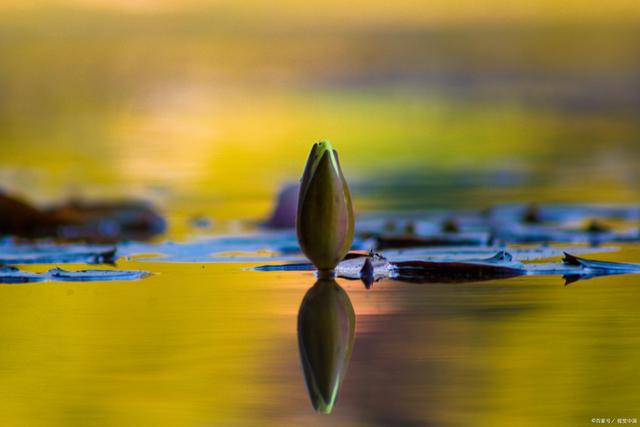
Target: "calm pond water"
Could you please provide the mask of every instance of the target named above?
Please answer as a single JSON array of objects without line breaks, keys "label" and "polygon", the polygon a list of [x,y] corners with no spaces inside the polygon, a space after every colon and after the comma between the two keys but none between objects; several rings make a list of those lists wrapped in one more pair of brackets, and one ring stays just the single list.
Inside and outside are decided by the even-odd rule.
[{"label": "calm pond water", "polygon": [[[0,358],[0,417],[3,425],[111,425],[115,426],[210,425],[481,425],[589,425],[594,417],[639,417],[640,399],[640,316],[637,309],[640,293],[639,276],[613,276],[578,282],[565,287],[560,276],[519,278],[466,284],[417,284],[383,281],[367,292],[360,282],[337,279],[351,299],[357,318],[353,357],[332,416],[315,414],[310,404],[299,363],[296,332],[297,311],[304,294],[316,280],[310,272],[262,272],[246,270],[249,264],[152,263],[122,260],[117,267],[150,270],[155,275],[142,281],[95,283],[52,283],[0,286],[0,342],[4,343]],[[640,261],[640,246],[632,245],[622,251],[599,256],[607,260]],[[32,271],[43,271],[52,266],[31,266]]]}]

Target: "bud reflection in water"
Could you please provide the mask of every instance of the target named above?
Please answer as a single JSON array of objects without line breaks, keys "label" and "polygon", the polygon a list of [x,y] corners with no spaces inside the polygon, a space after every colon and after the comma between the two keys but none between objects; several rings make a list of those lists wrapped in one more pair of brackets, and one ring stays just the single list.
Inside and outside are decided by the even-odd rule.
[{"label": "bud reflection in water", "polygon": [[355,334],[355,314],[350,300],[347,294],[333,278],[319,278],[312,288],[306,293],[299,310],[298,319],[298,341],[302,368],[310,399],[312,404],[317,411],[323,413],[330,413],[336,400],[339,389],[348,367],[352,351]]}]

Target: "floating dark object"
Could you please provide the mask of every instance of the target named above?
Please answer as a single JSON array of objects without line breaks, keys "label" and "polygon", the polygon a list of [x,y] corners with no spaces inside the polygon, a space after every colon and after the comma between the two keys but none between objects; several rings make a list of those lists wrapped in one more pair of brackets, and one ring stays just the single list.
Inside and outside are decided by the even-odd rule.
[{"label": "floating dark object", "polygon": [[50,236],[54,235],[58,224],[57,220],[46,214],[35,207],[15,197],[12,197],[4,194],[0,194],[0,235],[12,235],[26,237],[32,237]]},{"label": "floating dark object", "polygon": [[270,228],[279,229],[295,227],[298,202],[299,184],[290,184],[283,187],[277,196],[277,200],[275,208],[270,217],[265,223],[264,225]]},{"label": "floating dark object", "polygon": [[454,283],[475,282],[516,277],[526,274],[526,270],[497,266],[475,264],[459,263],[440,263],[416,261],[417,262],[405,262],[397,266],[393,279],[401,281],[420,283]]},{"label": "floating dark object", "polygon": [[607,242],[631,242],[640,240],[638,234],[630,231],[613,231],[602,228],[597,230],[571,229],[567,229],[545,226],[530,226],[524,227],[517,225],[514,225],[495,230],[495,236],[498,241],[521,244],[530,244],[534,243],[538,244],[559,243],[585,243],[593,245],[598,245]]},{"label": "floating dark object", "polygon": [[365,286],[366,289],[370,289],[375,280],[374,269],[373,265],[371,261],[371,257],[367,256],[365,259],[363,266],[360,272],[360,277]]},{"label": "floating dark object", "polygon": [[384,251],[383,255],[394,262],[418,260],[441,261],[458,261],[465,262],[469,260],[485,260],[495,256],[499,253],[505,254],[505,263],[511,256],[511,261],[518,262],[542,260],[553,258],[562,257],[566,251],[576,254],[584,254],[608,252],[616,252],[618,248],[611,246],[607,246],[596,248],[584,246],[549,246],[539,245],[534,247],[528,246],[509,247],[508,250],[502,247],[495,246],[489,247],[444,247],[400,249]]},{"label": "floating dark object", "polygon": [[[369,253],[351,252],[336,267],[335,272],[338,277],[353,280],[362,280],[366,288],[370,288],[374,282],[384,279],[417,283],[453,283],[474,282],[515,277],[526,275],[562,275],[568,283],[606,275],[640,273],[640,264],[628,264],[589,260],[571,255],[556,248],[513,248],[519,259],[515,259],[512,253],[502,250],[487,258],[474,258],[473,255],[482,255],[487,249],[458,248],[437,250],[432,249],[399,251],[389,251],[390,259],[379,253]],[[254,269],[262,271],[312,271],[315,267],[309,263],[259,266]],[[557,256],[562,253],[566,254],[563,262],[530,263],[524,264],[519,260],[544,259]],[[584,253],[595,252],[593,248],[577,247],[573,249]],[[599,248],[598,251],[609,251],[614,248]]]},{"label": "floating dark object", "polygon": [[145,278],[149,276],[149,273],[144,271],[126,270],[91,270],[69,271],[58,268],[50,269],[47,274],[51,281],[81,281],[85,282],[92,281],[104,281],[127,280],[136,280]]},{"label": "floating dark object", "polygon": [[[253,268],[253,270],[262,271],[312,271],[316,270],[315,266],[311,263],[290,263],[288,264],[262,265]],[[351,263],[345,261],[357,259],[362,260],[370,254],[357,251],[349,251],[338,265],[343,269]]]},{"label": "floating dark object", "polygon": [[116,248],[112,246],[73,245],[31,244],[0,244],[0,264],[46,264],[69,263],[106,264],[113,264],[117,258],[116,253]]},{"label": "floating dark object", "polygon": [[414,221],[407,221],[403,229],[403,234],[411,236],[416,234],[416,225]]},{"label": "floating dark object", "polygon": [[340,277],[350,279],[361,279],[368,289],[373,282],[389,276],[389,271],[391,267],[391,263],[382,255],[378,253],[371,253],[367,254],[351,257],[340,262],[336,268],[336,274]]},{"label": "floating dark object", "polygon": [[560,223],[574,221],[581,221],[595,218],[602,219],[635,220],[640,219],[640,206],[634,205],[601,205],[579,204],[503,204],[491,206],[490,218],[499,221],[523,223],[529,224],[552,223]]},{"label": "floating dark object", "polygon": [[21,283],[38,282],[46,280],[43,275],[35,273],[21,271],[17,268],[12,266],[0,266],[0,283],[12,284]]},{"label": "floating dark object", "polygon": [[102,242],[113,242],[121,240],[146,240],[165,231],[166,222],[148,203],[137,201],[105,202],[87,202],[74,200],[67,203],[50,208],[46,212],[57,220],[61,224],[58,228],[58,237],[63,239]]},{"label": "floating dark object", "polygon": [[[443,211],[439,210],[419,212],[369,213],[357,222],[358,237],[366,239],[375,250],[446,246],[488,246],[497,242],[501,244],[516,243],[516,244],[585,243],[595,246],[608,242],[639,242],[640,238],[637,225],[640,218],[640,206],[574,205],[495,205],[486,213],[479,211]],[[413,224],[411,233],[402,232],[406,224]],[[610,226],[609,220],[615,221],[616,227]]]},{"label": "floating dark object", "polygon": [[152,207],[143,202],[133,201],[111,202],[87,202],[75,200],[59,205],[41,209],[13,197],[0,194],[0,235],[7,235],[30,238],[54,238],[71,241],[102,242],[116,242],[122,240],[147,240],[165,230],[165,221]]},{"label": "floating dark object", "polygon": [[12,284],[19,283],[53,281],[80,281],[84,282],[97,281],[136,280],[147,278],[150,274],[144,271],[128,270],[91,270],[69,271],[58,268],[54,268],[44,273],[35,273],[19,270],[18,268],[10,266],[0,267],[0,283],[8,283]]},{"label": "floating dark object", "polygon": [[442,224],[442,231],[446,233],[459,233],[461,230],[460,222],[454,217],[448,217]]},{"label": "floating dark object", "polygon": [[611,228],[606,225],[600,221],[598,220],[593,220],[588,223],[588,224],[586,228],[586,231],[590,233],[599,233],[612,232]]},{"label": "floating dark object", "polygon": [[526,274],[526,270],[522,264],[512,262],[512,256],[503,250],[490,258],[481,260],[455,261],[405,261],[392,264],[391,277],[397,280],[422,283],[456,283],[497,279],[515,277]]},{"label": "floating dark object", "polygon": [[591,260],[574,256],[565,252],[563,262],[565,265],[581,267],[582,269],[591,271],[611,274],[632,273],[640,273],[640,264],[611,262],[603,261]]},{"label": "floating dark object", "polygon": [[336,268],[336,272],[339,277],[351,279],[361,279],[368,289],[374,281],[386,278],[401,281],[420,283],[452,283],[487,280],[520,276],[528,273],[523,264],[513,261],[512,255],[505,251],[500,251],[488,259],[469,259],[462,261],[439,261],[417,260],[394,262],[389,260],[382,255],[376,253],[342,261]]},{"label": "floating dark object", "polygon": [[252,268],[257,271],[311,271],[315,270],[315,266],[310,263],[295,263],[291,264],[271,265],[264,265]]},{"label": "floating dark object", "polygon": [[538,224],[542,222],[542,214],[541,210],[539,206],[535,204],[530,204],[526,209],[523,214],[522,221],[529,224]]}]

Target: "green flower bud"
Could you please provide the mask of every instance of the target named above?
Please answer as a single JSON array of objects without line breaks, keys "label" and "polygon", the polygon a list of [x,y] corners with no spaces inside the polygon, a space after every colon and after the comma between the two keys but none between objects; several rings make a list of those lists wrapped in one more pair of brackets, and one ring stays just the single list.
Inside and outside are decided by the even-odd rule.
[{"label": "green flower bud", "polygon": [[298,320],[298,341],[302,367],[310,399],[316,411],[327,414],[331,412],[341,384],[347,370],[353,347],[355,328],[355,314],[350,300],[346,292],[332,279],[319,279],[315,284],[306,294],[299,309]]},{"label": "green flower bud", "polygon": [[313,146],[302,177],[299,196],[296,225],[298,240],[303,252],[319,270],[333,270],[340,260],[342,260],[350,248],[354,234],[354,217],[349,189],[340,167],[337,153],[329,142],[321,141]]}]

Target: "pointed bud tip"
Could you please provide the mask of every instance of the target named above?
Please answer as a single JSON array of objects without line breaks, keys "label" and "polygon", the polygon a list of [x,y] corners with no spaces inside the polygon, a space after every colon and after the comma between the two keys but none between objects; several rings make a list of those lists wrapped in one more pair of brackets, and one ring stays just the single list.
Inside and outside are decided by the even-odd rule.
[{"label": "pointed bud tip", "polygon": [[321,140],[313,145],[311,155],[314,160],[313,165],[314,167],[318,165],[321,159],[325,157],[325,155],[329,156],[329,160],[331,165],[337,170],[338,166],[336,161],[336,157],[337,153],[330,142],[326,140]]},{"label": "pointed bud tip", "polygon": [[316,143],[316,144],[318,152],[319,153],[326,151],[332,152],[334,150],[329,140],[322,140]]}]

